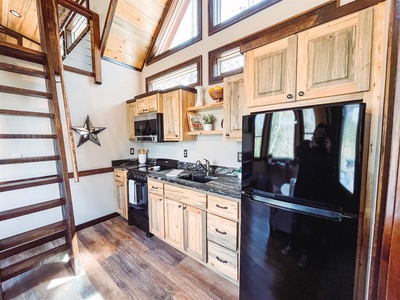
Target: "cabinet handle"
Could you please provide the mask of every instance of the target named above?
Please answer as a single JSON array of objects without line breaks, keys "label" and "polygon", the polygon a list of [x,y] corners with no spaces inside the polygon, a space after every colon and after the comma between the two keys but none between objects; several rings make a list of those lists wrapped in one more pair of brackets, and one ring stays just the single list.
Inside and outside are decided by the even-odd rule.
[{"label": "cabinet handle", "polygon": [[225,260],[220,259],[217,255],[216,258],[216,259],[221,262],[225,264],[227,263],[229,263]]},{"label": "cabinet handle", "polygon": [[224,135],[226,135],[228,138],[229,134],[228,133]]},{"label": "cabinet handle", "polygon": [[182,206],[183,205],[178,205],[178,208],[181,208]]},{"label": "cabinet handle", "polygon": [[159,201],[162,201],[162,198],[159,198]]},{"label": "cabinet handle", "polygon": [[226,235],[227,233],[228,232],[221,231],[217,229],[219,228],[215,228],[215,231],[221,234]]},{"label": "cabinet handle", "polygon": [[178,135],[175,135],[175,137],[178,137]]},{"label": "cabinet handle", "polygon": [[287,99],[292,99],[293,97],[293,95],[292,94],[288,94],[287,97]]},{"label": "cabinet handle", "polygon": [[216,203],[216,207],[219,208],[224,209],[228,209],[228,207],[226,206],[221,206],[217,204]]},{"label": "cabinet handle", "polygon": [[152,186],[151,185],[152,189],[158,189],[158,187]]},{"label": "cabinet handle", "polygon": [[300,96],[304,96],[305,92],[304,94],[304,91],[301,91],[297,94]]},{"label": "cabinet handle", "polygon": [[183,206],[184,211],[187,207],[185,206]]}]

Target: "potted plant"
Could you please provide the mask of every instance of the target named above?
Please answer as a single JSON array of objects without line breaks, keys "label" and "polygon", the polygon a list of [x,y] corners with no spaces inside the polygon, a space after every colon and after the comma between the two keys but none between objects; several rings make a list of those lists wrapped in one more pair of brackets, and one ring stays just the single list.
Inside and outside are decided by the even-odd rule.
[{"label": "potted plant", "polygon": [[204,131],[211,131],[212,129],[212,125],[215,121],[216,119],[214,115],[212,114],[203,114],[202,117],[204,124]]}]

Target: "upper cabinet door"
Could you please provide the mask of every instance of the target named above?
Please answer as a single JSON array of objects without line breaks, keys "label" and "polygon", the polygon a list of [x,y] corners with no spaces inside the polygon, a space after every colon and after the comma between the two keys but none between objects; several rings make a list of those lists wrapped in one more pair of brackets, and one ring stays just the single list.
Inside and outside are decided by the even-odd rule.
[{"label": "upper cabinet door", "polygon": [[164,141],[179,141],[181,138],[181,119],[182,121],[181,112],[181,103],[180,99],[179,90],[174,91],[163,94],[163,101],[164,113],[163,117],[164,129]]},{"label": "upper cabinet door", "polygon": [[373,9],[371,8],[316,27],[298,34],[298,51],[297,100],[313,99],[314,98],[347,94],[357,92],[365,91],[369,89],[371,55],[372,43]]},{"label": "upper cabinet door", "polygon": [[248,107],[282,103],[295,100],[296,64],[297,38],[295,35],[275,42],[250,51],[245,54],[245,87]]},{"label": "upper cabinet door", "polygon": [[242,117],[246,112],[246,105],[244,93],[244,84],[243,73],[224,78],[224,99],[223,103],[224,107],[224,118],[223,122],[224,137],[224,141],[241,141],[242,135]]},{"label": "upper cabinet door", "polygon": [[128,125],[128,135],[129,139],[135,139],[135,132],[134,121],[134,117],[137,116],[137,103],[135,102],[128,104],[128,113],[127,117]]},{"label": "upper cabinet door", "polygon": [[158,110],[158,100],[159,94],[156,94],[146,97],[147,112],[157,112]]}]

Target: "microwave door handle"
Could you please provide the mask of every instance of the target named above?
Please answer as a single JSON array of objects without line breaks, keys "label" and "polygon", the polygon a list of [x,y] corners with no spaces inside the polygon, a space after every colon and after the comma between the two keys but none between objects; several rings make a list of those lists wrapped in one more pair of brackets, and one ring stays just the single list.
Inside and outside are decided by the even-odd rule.
[{"label": "microwave door handle", "polygon": [[[284,201],[256,195],[253,194],[250,198],[250,201],[256,202],[276,208],[280,209],[294,212],[313,216],[327,219],[338,222],[341,222],[343,217],[349,218],[352,215],[348,214],[344,215],[340,212],[330,210],[321,208],[292,203]],[[353,215],[354,218],[358,216]]]}]

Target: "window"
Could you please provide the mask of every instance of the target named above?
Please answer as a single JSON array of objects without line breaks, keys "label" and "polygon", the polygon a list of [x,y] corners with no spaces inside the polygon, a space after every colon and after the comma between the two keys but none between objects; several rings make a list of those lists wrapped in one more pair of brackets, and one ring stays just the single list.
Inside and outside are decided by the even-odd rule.
[{"label": "window", "polygon": [[345,106],[344,108],[342,124],[342,132],[340,146],[340,166],[339,164],[340,172],[340,182],[349,192],[353,193],[354,189],[355,160],[356,156],[357,138],[357,130],[359,118],[359,105],[351,105],[349,106]]},{"label": "window", "polygon": [[174,67],[163,71],[146,78],[146,87],[147,91],[162,90],[174,87],[181,85],[193,87],[198,85],[202,85],[201,77],[202,67],[202,56],[197,57]]},{"label": "window", "polygon": [[282,0],[237,0],[233,1],[229,0],[209,0],[209,36],[244,19]]},{"label": "window", "polygon": [[272,155],[273,158],[294,158],[295,129],[295,116],[293,111],[281,111],[273,114],[271,124],[271,130],[270,137],[268,145],[268,155]]},{"label": "window", "polygon": [[209,52],[209,85],[222,81],[224,77],[232,75],[243,72],[244,60],[244,56],[240,52],[240,43],[237,42],[227,45]]},{"label": "window", "polygon": [[311,140],[316,126],[315,114],[314,109],[310,108],[311,109],[303,109],[302,111],[303,115],[304,131],[304,140]]},{"label": "window", "polygon": [[147,60],[147,65],[148,65],[175,52],[184,48],[200,40],[201,40],[201,0],[173,0],[169,10],[164,20],[155,42],[150,52],[149,58]]}]

